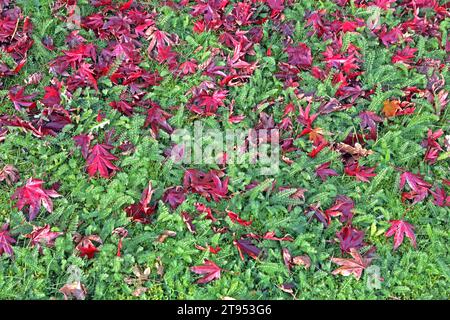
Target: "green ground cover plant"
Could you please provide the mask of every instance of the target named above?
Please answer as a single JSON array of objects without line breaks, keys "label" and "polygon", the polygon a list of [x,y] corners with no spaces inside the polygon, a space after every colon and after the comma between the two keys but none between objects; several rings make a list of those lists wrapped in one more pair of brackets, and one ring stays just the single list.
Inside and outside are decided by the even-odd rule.
[{"label": "green ground cover plant", "polygon": [[[443,0],[175,0],[171,1],[49,0],[0,0],[0,299],[449,299],[450,125],[449,91],[450,87],[450,2]],[[243,137],[243,147],[256,146],[257,154],[239,156],[241,161],[230,161],[237,148],[213,154],[214,161],[181,161],[189,146],[172,139],[181,129],[192,133],[196,125],[224,134],[228,129],[255,133],[258,138]],[[260,168],[265,148],[277,156],[267,172]],[[194,142],[203,150],[218,140],[205,135]],[[258,134],[270,133],[270,139]]]}]

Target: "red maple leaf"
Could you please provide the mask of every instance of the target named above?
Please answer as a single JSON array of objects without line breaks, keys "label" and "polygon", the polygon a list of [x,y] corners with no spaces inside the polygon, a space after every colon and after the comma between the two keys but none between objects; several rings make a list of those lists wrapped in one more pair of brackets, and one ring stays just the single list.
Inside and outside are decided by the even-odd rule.
[{"label": "red maple leaf", "polygon": [[416,237],[413,230],[414,228],[412,225],[407,222],[403,220],[391,220],[390,222],[391,226],[384,235],[388,237],[394,236],[394,250],[396,250],[403,242],[405,234],[410,240],[414,248],[416,248]]},{"label": "red maple leaf", "polygon": [[205,204],[201,203],[196,203],[194,204],[196,209],[199,213],[205,213],[206,215],[206,219],[208,219],[214,222],[218,221],[217,220],[213,215],[212,213],[212,209],[206,206]]},{"label": "red maple leaf", "polygon": [[251,225],[253,221],[241,219],[237,214],[231,211],[227,210],[226,209],[229,219],[230,217],[231,221],[239,224],[243,226],[249,226]]},{"label": "red maple leaf", "polygon": [[337,172],[334,170],[329,168],[331,162],[325,162],[317,167],[315,171],[316,175],[323,181],[325,182],[329,176],[339,176]]},{"label": "red maple leaf", "polygon": [[11,244],[15,244],[16,240],[12,238],[9,232],[9,225],[7,224],[3,224],[2,228],[0,230],[0,257],[4,253],[9,254],[7,255],[13,256],[13,249],[11,245]]},{"label": "red maple leaf", "polygon": [[51,198],[55,198],[61,196],[55,190],[49,189],[43,189],[44,181],[36,179],[31,178],[26,181],[25,186],[17,188],[16,192],[12,195],[11,199],[16,199],[18,200],[16,205],[20,211],[23,207],[29,205],[29,221],[33,220],[39,212],[41,205],[43,205],[46,210],[51,213],[53,210],[53,204]]},{"label": "red maple leaf", "polygon": [[244,254],[246,254],[252,258],[256,260],[257,259],[261,253],[261,249],[260,249],[253,244],[252,244],[251,240],[245,239],[241,239],[239,240],[234,240],[233,243],[236,247],[238,250],[241,260],[244,261]]},{"label": "red maple leaf", "polygon": [[125,212],[127,213],[127,216],[131,217],[133,221],[139,222],[145,224],[150,223],[150,216],[154,213],[156,209],[156,205],[150,206],[149,204],[151,200],[154,190],[153,190],[151,182],[149,182],[147,187],[144,190],[141,196],[139,203],[133,204],[125,208]]},{"label": "red maple leaf", "polygon": [[111,161],[117,160],[119,159],[108,151],[114,148],[112,145],[106,144],[97,144],[89,150],[89,154],[86,160],[87,164],[87,171],[90,177],[96,176],[97,171],[103,178],[108,178],[118,170],[120,169],[114,165]]},{"label": "red maple leaf", "polygon": [[263,237],[264,240],[284,241],[286,241],[291,242],[295,240],[290,236],[286,235],[286,236],[280,238],[275,236],[275,232],[273,231],[268,231]]},{"label": "red maple leaf", "polygon": [[52,232],[50,227],[51,226],[47,224],[43,227],[33,226],[33,231],[30,233],[25,235],[25,237],[31,239],[31,244],[33,247],[36,246],[41,250],[41,246],[52,247],[54,246],[54,242],[56,238],[63,234],[62,232]]},{"label": "red maple leaf", "polygon": [[281,11],[284,9],[284,0],[267,0],[267,3],[268,5],[272,10]]},{"label": "red maple leaf", "polygon": [[400,175],[400,189],[403,189],[405,185],[406,182],[411,189],[411,190],[416,192],[420,192],[422,188],[424,188],[428,190],[431,186],[430,184],[423,180],[421,176],[418,174],[414,174],[410,172],[406,171]]},{"label": "red maple leaf", "polygon": [[361,129],[369,129],[370,131],[370,138],[376,139],[377,135],[377,123],[383,121],[381,117],[371,111],[364,111],[359,114],[361,121],[360,125]]},{"label": "red maple leaf", "polygon": [[288,63],[293,65],[297,67],[302,70],[307,70],[311,68],[312,64],[312,60],[311,49],[304,43],[299,43],[298,46],[290,46],[285,50],[288,54]]},{"label": "red maple leaf", "polygon": [[402,173],[400,177],[400,189],[402,190],[407,183],[411,191],[402,193],[402,201],[405,199],[412,199],[414,204],[426,198],[431,187],[431,185],[422,179],[422,178],[418,173],[417,175],[407,171]]},{"label": "red maple leaf", "polygon": [[367,268],[370,265],[372,258],[366,257],[362,257],[359,253],[355,248],[350,248],[350,254],[353,259],[339,258],[332,258],[331,261],[341,266],[341,267],[333,271],[332,274],[335,275],[340,274],[344,276],[348,276],[353,275],[358,281],[362,274],[363,270]]},{"label": "red maple leaf", "polygon": [[41,101],[44,105],[48,107],[52,107],[59,106],[61,101],[61,99],[59,89],[61,88],[51,85],[53,86],[48,86],[44,88],[45,92],[44,96],[41,100]]},{"label": "red maple leaf", "polygon": [[86,134],[79,134],[81,135],[74,136],[73,139],[75,142],[75,144],[81,148],[81,152],[84,159],[87,159],[88,156],[90,143],[92,139],[92,135]]},{"label": "red maple leaf", "polygon": [[222,172],[215,170],[211,170],[207,173],[202,172],[194,169],[189,169],[185,171],[183,182],[184,188],[192,192],[197,193],[205,197],[208,201],[212,199],[217,202],[221,199],[226,197],[228,190],[228,177],[223,180],[219,179],[224,175]]},{"label": "red maple leaf", "polygon": [[376,176],[376,174],[372,172],[376,169],[374,168],[369,168],[362,166],[361,166],[356,162],[353,163],[345,167],[344,171],[347,175],[351,176],[355,176],[357,180],[364,182],[369,182],[369,178]]},{"label": "red maple leaf", "polygon": [[363,242],[365,234],[365,232],[356,229],[351,226],[344,226],[340,231],[335,234],[338,238],[340,242],[340,246],[341,250],[345,252],[349,252],[351,248],[359,249],[363,246]]},{"label": "red maple leaf", "polygon": [[[436,186],[435,191],[431,190],[430,191],[434,199],[433,202],[436,205],[441,207],[450,206],[450,195],[447,195],[444,189]],[[1,174],[0,176],[0,181],[1,179]]]},{"label": "red maple leaf", "polygon": [[25,88],[21,86],[15,86],[10,89],[8,95],[10,99],[13,103],[16,110],[21,111],[21,107],[27,107],[30,109],[34,109],[32,108],[36,107],[36,102],[31,101],[36,97],[36,93],[29,95],[24,95]]},{"label": "red maple leaf", "polygon": [[12,185],[16,183],[19,179],[19,173],[17,169],[14,166],[10,165],[6,165],[2,168],[4,169],[0,169],[0,182],[5,181],[8,185]]},{"label": "red maple leaf", "polygon": [[201,284],[209,283],[213,280],[221,278],[220,277],[221,271],[222,269],[216,265],[213,261],[205,259],[204,263],[203,265],[191,267],[190,270],[195,273],[198,274],[204,275],[204,276],[196,281],[196,283]]},{"label": "red maple leaf", "polygon": [[154,137],[158,137],[159,129],[161,129],[166,132],[170,134],[174,131],[167,121],[172,115],[165,111],[156,103],[150,102],[151,108],[147,112],[147,117],[144,124],[144,128],[145,127],[151,126],[151,132]]},{"label": "red maple leaf", "polygon": [[179,186],[175,186],[168,189],[164,192],[163,196],[162,201],[169,204],[172,209],[174,210],[185,201],[186,198],[183,187]]},{"label": "red maple leaf", "polygon": [[400,62],[405,64],[408,65],[413,61],[410,60],[414,58],[414,54],[418,51],[417,50],[416,48],[411,48],[408,46],[403,49],[397,51],[395,55],[391,58],[392,63],[396,63]]},{"label": "red maple leaf", "polygon": [[76,250],[80,252],[80,257],[87,257],[88,259],[92,259],[99,250],[93,243],[93,241],[102,244],[102,241],[99,236],[95,235],[91,235],[82,237],[80,234],[76,234],[74,237],[75,242],[77,242]]},{"label": "red maple leaf", "polygon": [[325,213],[328,216],[333,217],[340,216],[340,222],[344,222],[352,220],[353,215],[352,211],[354,208],[354,203],[352,199],[344,195],[338,195],[333,206],[326,210]]}]

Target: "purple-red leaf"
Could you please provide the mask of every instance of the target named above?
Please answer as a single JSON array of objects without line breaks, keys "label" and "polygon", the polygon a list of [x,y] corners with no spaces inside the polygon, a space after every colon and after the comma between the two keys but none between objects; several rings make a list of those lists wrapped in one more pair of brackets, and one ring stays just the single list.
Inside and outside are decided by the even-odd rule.
[{"label": "purple-red leaf", "polygon": [[190,270],[195,273],[197,274],[204,275],[204,276],[196,281],[196,283],[201,284],[209,283],[213,280],[221,278],[220,277],[221,271],[222,269],[216,265],[213,261],[209,260],[206,259],[203,265],[191,267]]},{"label": "purple-red leaf", "polygon": [[13,245],[16,241],[16,240],[12,238],[9,232],[9,225],[7,224],[3,224],[2,228],[0,230],[0,257],[4,253],[8,254],[9,256],[13,256],[14,252],[13,253],[12,243]]},{"label": "purple-red leaf", "polygon": [[396,250],[403,242],[405,234],[410,240],[414,248],[416,248],[416,237],[414,233],[414,227],[410,224],[407,222],[403,220],[391,220],[390,222],[391,226],[384,235],[388,237],[394,236],[394,250]]},{"label": "purple-red leaf", "polygon": [[108,151],[114,147],[107,144],[97,144],[89,150],[89,154],[86,160],[87,162],[87,170],[88,174],[92,177],[99,173],[101,177],[108,178],[120,169],[111,162],[119,159]]}]

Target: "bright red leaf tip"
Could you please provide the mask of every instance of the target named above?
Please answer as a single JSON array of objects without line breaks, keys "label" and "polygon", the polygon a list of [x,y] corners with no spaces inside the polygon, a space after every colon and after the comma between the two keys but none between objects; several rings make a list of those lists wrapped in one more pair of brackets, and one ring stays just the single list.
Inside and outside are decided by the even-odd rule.
[{"label": "bright red leaf tip", "polygon": [[12,246],[16,241],[16,240],[12,238],[9,232],[9,225],[7,224],[3,224],[2,228],[0,230],[0,257],[4,253],[8,254],[9,256],[13,256],[13,250]]},{"label": "bright red leaf tip", "polygon": [[340,274],[344,276],[348,276],[353,275],[358,281],[362,274],[363,270],[367,268],[370,265],[372,258],[366,257],[362,257],[357,249],[351,248],[350,253],[353,259],[341,258],[332,258],[331,261],[341,266],[337,269],[332,272],[333,276],[334,275]]},{"label": "bright red leaf tip", "polygon": [[39,212],[41,205],[43,205],[46,210],[51,213],[53,210],[53,203],[51,199],[62,196],[54,190],[48,189],[43,189],[44,181],[36,179],[31,178],[26,181],[25,186],[17,188],[16,192],[12,195],[11,199],[16,199],[18,200],[16,205],[19,210],[22,210],[24,206],[29,206],[29,221],[33,220]]},{"label": "bright red leaf tip", "polygon": [[390,222],[391,226],[384,235],[388,237],[394,236],[394,250],[396,250],[403,242],[405,234],[410,240],[414,248],[416,248],[416,237],[413,230],[414,228],[412,225],[407,222],[403,220],[391,220]]},{"label": "bright red leaf tip", "polygon": [[221,271],[222,269],[216,265],[213,261],[209,260],[206,259],[203,265],[191,267],[190,270],[195,273],[197,274],[204,275],[204,276],[196,281],[196,283],[201,284],[209,283],[213,280],[221,278],[220,277]]}]

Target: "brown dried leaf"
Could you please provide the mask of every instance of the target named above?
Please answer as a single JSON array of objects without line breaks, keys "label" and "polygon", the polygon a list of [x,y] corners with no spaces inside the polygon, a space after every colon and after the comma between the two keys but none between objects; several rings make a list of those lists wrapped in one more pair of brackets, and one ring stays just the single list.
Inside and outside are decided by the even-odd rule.
[{"label": "brown dried leaf", "polygon": [[351,155],[355,158],[365,157],[374,153],[372,150],[368,150],[362,147],[359,143],[355,143],[355,147],[352,146],[344,143],[339,143],[335,146],[336,150],[342,153],[347,153]]},{"label": "brown dried leaf", "polygon": [[303,266],[307,269],[309,269],[311,265],[311,261],[309,257],[310,256],[304,255],[300,255],[302,256],[297,256],[292,258],[292,263],[298,266]]},{"label": "brown dried leaf", "polygon": [[169,237],[176,237],[177,233],[174,231],[168,230],[166,230],[158,237],[157,242],[162,243]]},{"label": "brown dried leaf", "polygon": [[59,291],[64,295],[65,300],[70,300],[68,299],[74,298],[77,300],[84,300],[86,296],[87,292],[86,288],[85,287],[81,282],[77,281],[74,282],[65,284]]}]

